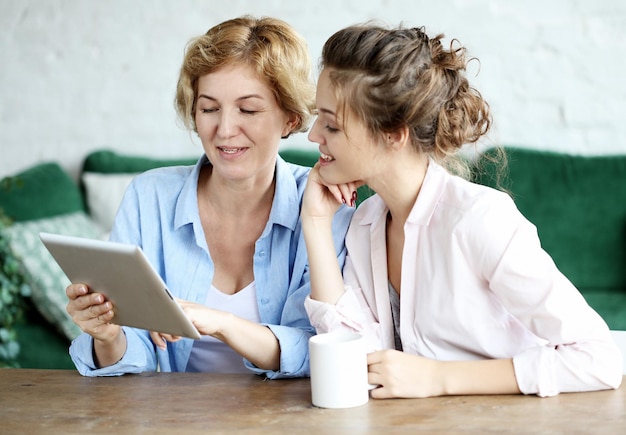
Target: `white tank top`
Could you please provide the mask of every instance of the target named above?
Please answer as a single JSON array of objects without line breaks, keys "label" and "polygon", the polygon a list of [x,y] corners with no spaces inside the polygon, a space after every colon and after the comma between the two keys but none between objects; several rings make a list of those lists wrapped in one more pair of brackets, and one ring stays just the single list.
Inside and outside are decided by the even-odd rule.
[{"label": "white tank top", "polygon": [[[244,365],[242,356],[235,352],[227,345],[218,339],[208,336],[204,336],[199,340],[195,340],[186,369],[187,372],[247,373],[251,373]],[[254,281],[238,292],[232,295],[225,294],[211,285],[204,304],[213,309],[230,312],[237,316],[256,323],[260,323],[256,294],[256,286]]]}]

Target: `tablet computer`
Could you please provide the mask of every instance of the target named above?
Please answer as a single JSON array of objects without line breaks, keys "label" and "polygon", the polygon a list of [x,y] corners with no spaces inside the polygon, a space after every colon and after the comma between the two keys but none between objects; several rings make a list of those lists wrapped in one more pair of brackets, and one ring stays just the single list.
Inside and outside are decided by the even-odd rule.
[{"label": "tablet computer", "polygon": [[164,282],[151,265],[140,248],[133,245],[107,241],[40,232],[40,238],[57,263],[72,283],[86,283],[92,291],[104,294],[113,304],[114,316],[111,323],[180,336],[199,339],[201,335],[184,312],[182,308],[172,296]]}]

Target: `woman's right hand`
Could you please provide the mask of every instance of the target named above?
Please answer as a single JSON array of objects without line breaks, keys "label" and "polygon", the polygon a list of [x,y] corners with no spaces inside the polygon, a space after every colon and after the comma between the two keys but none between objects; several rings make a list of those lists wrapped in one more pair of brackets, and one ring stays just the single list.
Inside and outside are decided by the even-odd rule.
[{"label": "woman's right hand", "polygon": [[319,163],[312,168],[309,174],[307,184],[303,198],[303,203],[301,212],[303,217],[316,218],[332,218],[339,207],[342,203],[351,206],[355,206],[356,196],[356,189],[363,183],[354,182],[338,185],[328,185],[322,178],[319,172]]},{"label": "woman's right hand", "polygon": [[112,303],[101,293],[90,292],[86,284],[70,284],[66,289],[66,294],[69,300],[66,309],[74,322],[79,326],[81,330],[92,336],[96,340],[104,342],[112,342],[116,340],[121,333],[121,327],[111,322],[114,315]]}]

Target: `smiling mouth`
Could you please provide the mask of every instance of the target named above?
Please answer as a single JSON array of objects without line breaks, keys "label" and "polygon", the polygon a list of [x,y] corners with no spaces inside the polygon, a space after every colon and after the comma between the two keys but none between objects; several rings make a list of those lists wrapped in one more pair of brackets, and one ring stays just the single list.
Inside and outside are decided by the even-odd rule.
[{"label": "smiling mouth", "polygon": [[218,147],[218,149],[222,152],[226,154],[235,154],[239,152],[244,150],[244,148],[228,148]]},{"label": "smiling mouth", "polygon": [[329,162],[335,159],[331,156],[323,153],[320,153],[320,157],[323,161],[328,162]]}]

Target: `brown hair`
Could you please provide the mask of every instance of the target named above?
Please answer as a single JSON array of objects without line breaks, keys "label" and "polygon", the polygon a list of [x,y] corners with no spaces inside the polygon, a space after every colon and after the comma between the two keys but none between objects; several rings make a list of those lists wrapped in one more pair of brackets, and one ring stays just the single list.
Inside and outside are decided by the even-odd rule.
[{"label": "brown hair", "polygon": [[330,77],[344,111],[348,109],[362,121],[374,138],[407,126],[410,132],[411,144],[420,152],[426,153],[438,162],[456,174],[469,178],[469,169],[465,160],[457,156],[457,152],[464,144],[474,143],[489,130],[491,123],[489,106],[480,93],[470,86],[464,74],[467,62],[465,55],[466,50],[454,40],[446,50],[441,44],[442,34],[429,39],[423,28],[402,28],[388,29],[369,23],[349,27],[335,33],[324,45],[321,66],[331,68]]},{"label": "brown hair", "polygon": [[197,83],[199,78],[231,63],[243,63],[254,68],[260,78],[266,80],[276,96],[277,103],[285,112],[297,115],[298,121],[291,132],[306,131],[311,120],[315,105],[314,99],[315,89],[311,76],[311,64],[306,42],[293,28],[283,21],[273,18],[254,18],[250,16],[244,16],[223,22],[209,29],[206,34],[193,39],[188,43],[178,81],[175,100],[177,113],[187,128],[196,131],[195,116],[197,93]]}]

